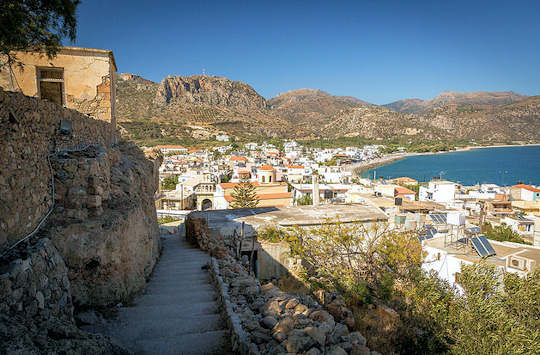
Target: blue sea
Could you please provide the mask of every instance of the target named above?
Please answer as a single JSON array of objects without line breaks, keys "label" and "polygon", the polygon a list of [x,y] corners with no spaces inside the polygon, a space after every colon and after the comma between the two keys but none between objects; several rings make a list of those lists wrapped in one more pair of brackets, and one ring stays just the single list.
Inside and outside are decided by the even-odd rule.
[{"label": "blue sea", "polygon": [[527,184],[540,185],[540,146],[516,146],[512,147],[497,147],[458,152],[430,155],[413,156],[364,172],[361,176],[373,178],[375,169],[377,177],[392,178],[404,176],[413,178],[421,182],[430,180],[434,177],[439,175],[444,179],[467,185],[473,185],[479,183],[492,183],[504,186],[514,185],[520,181]]}]

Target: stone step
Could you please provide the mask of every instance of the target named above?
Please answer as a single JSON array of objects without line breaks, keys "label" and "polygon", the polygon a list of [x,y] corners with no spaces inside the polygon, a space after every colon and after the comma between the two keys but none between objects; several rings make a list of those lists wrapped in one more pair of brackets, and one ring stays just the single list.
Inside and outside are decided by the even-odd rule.
[{"label": "stone step", "polygon": [[118,328],[117,332],[119,336],[129,342],[141,339],[149,340],[158,338],[175,338],[187,334],[194,334],[203,333],[211,331],[222,330],[223,328],[222,322],[218,314],[199,315],[192,315],[175,318],[158,318],[154,317],[145,319],[140,319],[136,322],[129,318],[123,323],[129,326]]},{"label": "stone step", "polygon": [[160,285],[169,286],[173,286],[175,285],[180,287],[182,286],[199,285],[210,284],[210,276],[206,275],[205,277],[201,277],[197,276],[196,278],[183,278],[180,276],[176,276],[168,278],[165,276],[161,276],[155,279],[151,279],[147,286],[148,287],[154,287]]},{"label": "stone step", "polygon": [[136,341],[132,347],[135,354],[151,354],[174,355],[181,354],[185,355],[198,354],[225,354],[230,353],[229,348],[229,336],[228,331],[222,330],[195,334],[188,334],[172,338],[163,339],[143,340]]},{"label": "stone step", "polygon": [[177,294],[179,293],[197,291],[214,292],[215,288],[211,284],[205,283],[196,283],[192,284],[188,283],[179,284],[173,283],[167,283],[166,286],[163,282],[159,284],[156,283],[152,284],[148,284],[146,289],[144,292],[145,295],[154,294]]},{"label": "stone step", "polygon": [[201,266],[207,264],[210,259],[205,259],[198,257],[196,258],[191,258],[187,259],[183,258],[177,258],[169,260],[165,261],[167,262],[160,263],[156,266],[155,270],[166,269],[172,267],[178,267]]},{"label": "stone step", "polygon": [[137,306],[165,305],[182,305],[186,303],[193,302],[204,302],[213,301],[216,299],[216,295],[213,291],[212,293],[205,291],[195,291],[191,292],[185,292],[178,294],[143,295],[140,299],[135,302]]},{"label": "stone step", "polygon": [[152,276],[151,282],[158,282],[160,283],[165,281],[169,281],[188,282],[202,280],[206,282],[210,282],[210,277],[208,272],[204,270],[196,270],[194,271],[186,272],[180,271],[176,271],[168,273],[157,274]]},{"label": "stone step", "polygon": [[190,302],[185,304],[180,307],[171,308],[170,306],[166,305],[141,306],[133,307],[124,307],[119,309],[118,316],[119,321],[124,322],[129,319],[136,322],[148,319],[149,317],[161,319],[174,318],[180,318],[187,315],[193,315],[216,314],[219,310],[216,302],[212,301],[206,302]]}]

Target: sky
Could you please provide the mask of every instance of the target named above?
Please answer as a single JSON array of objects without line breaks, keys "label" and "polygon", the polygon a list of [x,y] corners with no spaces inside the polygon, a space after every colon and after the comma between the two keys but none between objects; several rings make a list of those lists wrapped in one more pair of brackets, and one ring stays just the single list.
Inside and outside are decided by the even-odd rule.
[{"label": "sky", "polygon": [[289,90],[304,88],[320,89],[335,95],[353,96],[376,104],[383,104],[406,98],[430,99],[443,91],[512,91],[528,95],[540,95],[540,0],[507,0],[399,1],[340,1],[336,0],[318,1],[256,1],[195,1],[83,0],[78,9],[78,29],[76,41],[69,45],[113,50],[119,72],[137,74],[157,82],[170,75],[195,75],[204,73],[245,82],[267,99]]}]

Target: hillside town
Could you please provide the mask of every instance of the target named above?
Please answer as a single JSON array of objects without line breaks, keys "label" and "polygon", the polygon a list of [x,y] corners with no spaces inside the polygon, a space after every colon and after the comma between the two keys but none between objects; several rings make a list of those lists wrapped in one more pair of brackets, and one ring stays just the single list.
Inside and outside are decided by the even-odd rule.
[{"label": "hillside town", "polygon": [[[540,187],[523,184],[504,186],[489,184],[466,186],[439,178],[420,182],[409,177],[368,179],[359,176],[350,168],[366,165],[385,156],[382,145],[328,149],[308,149],[295,141],[286,141],[281,148],[268,143],[247,143],[242,149],[228,145],[205,150],[189,150],[181,146],[157,146],[165,157],[160,169],[161,188],[156,195],[157,216],[182,219],[193,211],[231,210],[234,187],[246,181],[254,187],[258,202],[256,207],[272,207],[285,209],[309,205],[324,205],[326,210],[342,210],[346,205],[352,212],[357,206],[370,205],[387,216],[386,222],[393,228],[402,231],[415,231],[427,254],[424,264],[425,270],[437,270],[442,278],[457,286],[461,264],[478,262],[486,257],[488,261],[502,267],[507,271],[525,275],[540,263]],[[487,228],[506,227],[521,238],[522,244],[509,241],[488,240],[484,235]],[[337,219],[343,216],[338,213],[333,215]],[[477,244],[480,239],[486,246]],[[175,182],[165,187],[167,181]]]},{"label": "hillside town", "polygon": [[[246,83],[212,75],[167,76],[160,84],[134,74],[119,74],[115,54],[109,49],[61,46],[65,39],[76,40],[79,1],[12,0],[0,5],[0,22],[9,24],[0,35],[0,354],[231,354],[370,355],[393,354],[537,354],[540,347],[539,299],[540,261],[540,197],[538,153],[510,156],[531,171],[523,182],[465,184],[439,175],[416,180],[413,172],[398,177],[378,176],[376,168],[412,155],[425,154],[447,166],[436,153],[496,146],[539,149],[540,97],[511,92],[443,92],[431,100],[407,99],[383,105],[313,89],[291,90],[267,100]],[[150,26],[134,26],[126,31],[134,39],[139,27],[152,33],[178,4],[151,4],[152,12],[135,2],[129,20],[156,17]],[[205,48],[186,44],[200,32],[225,31],[231,26],[211,27],[220,21],[209,11],[202,11],[208,28],[189,26],[192,16],[185,16],[182,55],[188,48],[193,58]],[[80,12],[86,16],[82,33],[106,31],[95,27],[90,2]],[[105,43],[117,53],[119,28],[107,30]],[[131,68],[129,52],[119,49],[123,67]],[[159,51],[148,60],[165,56]]]}]

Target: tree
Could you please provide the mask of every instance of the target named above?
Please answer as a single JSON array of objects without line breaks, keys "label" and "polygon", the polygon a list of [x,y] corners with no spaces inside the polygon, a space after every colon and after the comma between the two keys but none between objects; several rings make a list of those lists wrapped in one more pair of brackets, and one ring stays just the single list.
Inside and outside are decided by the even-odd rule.
[{"label": "tree", "polygon": [[52,58],[57,54],[63,38],[67,38],[73,41],[76,36],[76,9],[81,0],[1,0],[0,5],[0,53],[5,59],[0,66],[19,63],[13,51],[27,51],[36,49],[44,50],[48,57]]},{"label": "tree", "polygon": [[233,197],[233,201],[229,204],[233,208],[253,208],[257,206],[259,202],[256,192],[256,188],[247,179],[243,179],[240,183],[235,186],[230,196]]},{"label": "tree", "polygon": [[165,177],[162,183],[162,188],[165,190],[173,190],[175,189],[177,184],[178,184],[178,176],[174,175],[175,176],[171,176]]},{"label": "tree", "polygon": [[422,255],[421,245],[416,237],[409,233],[401,233],[390,230],[388,226],[381,224],[372,225],[359,223],[347,224],[329,220],[327,224],[307,230],[300,228],[295,228],[288,232],[286,239],[291,247],[291,255],[299,257],[303,262],[305,269],[303,273],[308,276],[308,282],[315,280],[319,287],[329,290],[343,293],[346,299],[356,299],[356,293],[357,288],[366,286],[379,298],[390,298],[389,289],[394,280],[400,280],[409,276],[412,271],[420,269],[422,261]]},{"label": "tree", "polygon": [[513,231],[511,227],[503,223],[497,226],[493,226],[489,223],[486,222],[484,225],[484,232],[487,238],[499,241],[507,241],[524,244],[531,244],[523,239],[517,232]]}]

